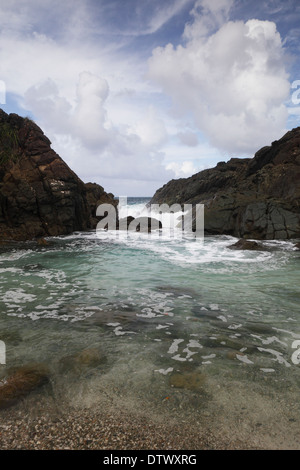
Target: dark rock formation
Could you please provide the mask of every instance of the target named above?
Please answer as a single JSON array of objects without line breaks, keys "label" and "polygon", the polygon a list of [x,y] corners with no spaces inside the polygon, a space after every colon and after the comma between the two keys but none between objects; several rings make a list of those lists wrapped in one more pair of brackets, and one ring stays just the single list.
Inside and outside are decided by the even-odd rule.
[{"label": "dark rock formation", "polygon": [[280,140],[273,142],[271,146],[265,147],[258,151],[252,159],[244,159],[232,158],[227,163],[221,162],[214,168],[205,170],[185,179],[172,180],[157,191],[149,204],[205,204],[205,234],[228,234],[240,238],[265,239],[287,239],[300,237],[300,127],[285,134]]},{"label": "dark rock formation", "polygon": [[23,118],[15,114],[7,114],[0,109],[0,240],[24,240],[61,235],[94,228],[98,220],[95,216],[96,212],[96,205],[102,202],[109,202],[116,205],[112,195],[106,193],[101,186],[92,183],[84,184],[60,157],[50,147],[51,143],[40,128],[28,118]]},{"label": "dark rock formation", "polygon": [[250,250],[252,251],[257,250],[261,251],[265,249],[258,243],[256,241],[244,239],[240,239],[235,243],[229,246],[228,248],[238,250]]},{"label": "dark rock formation", "polygon": [[134,220],[130,222],[128,229],[129,230],[140,232],[149,232],[149,233],[153,230],[157,230],[162,228],[162,224],[161,221],[151,217],[138,217],[134,219]]},{"label": "dark rock formation", "polygon": [[[97,207],[101,204],[112,204],[116,209],[116,214],[118,215],[117,207],[118,205],[118,201],[114,199],[114,195],[111,193],[106,193],[103,187],[96,183],[89,183],[91,182],[85,184],[86,194],[87,201],[90,207],[91,221],[92,228],[95,228],[101,217],[96,217],[96,213]],[[117,219],[118,222],[118,216]]]}]

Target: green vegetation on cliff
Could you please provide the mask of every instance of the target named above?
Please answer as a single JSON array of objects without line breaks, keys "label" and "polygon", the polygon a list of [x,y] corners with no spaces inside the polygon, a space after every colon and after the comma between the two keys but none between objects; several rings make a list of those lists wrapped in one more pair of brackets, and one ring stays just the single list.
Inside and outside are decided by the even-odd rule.
[{"label": "green vegetation on cliff", "polygon": [[0,125],[0,166],[10,160],[16,161],[17,157],[17,152],[19,145],[18,130],[13,127],[10,123],[6,122],[1,122]]}]

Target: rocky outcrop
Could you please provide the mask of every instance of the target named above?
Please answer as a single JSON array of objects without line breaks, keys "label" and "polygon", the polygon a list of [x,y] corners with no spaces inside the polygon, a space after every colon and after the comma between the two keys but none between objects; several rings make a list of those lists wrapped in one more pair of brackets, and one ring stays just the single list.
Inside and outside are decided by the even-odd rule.
[{"label": "rocky outcrop", "polygon": [[204,234],[226,234],[241,238],[264,239],[281,239],[300,238],[300,127],[288,132],[279,140],[258,151],[252,159],[244,159],[232,158],[227,163],[221,162],[214,168],[205,170],[185,179],[172,180],[157,191],[149,204],[204,204]]},{"label": "rocky outcrop", "polygon": [[260,251],[264,251],[264,247],[255,241],[254,240],[240,239],[235,243],[229,246],[228,248],[235,250],[241,250]]},{"label": "rocky outcrop", "polygon": [[97,217],[96,214],[97,207],[101,204],[112,204],[116,208],[117,220],[118,222],[118,210],[117,212],[118,201],[114,197],[113,193],[106,193],[103,187],[96,183],[89,183],[91,182],[85,184],[86,194],[87,201],[90,209],[91,219],[91,225],[94,229],[101,218],[102,217]]},{"label": "rocky outcrop", "polygon": [[106,193],[102,187],[94,183],[84,184],[78,177],[51,147],[51,142],[34,122],[27,118],[23,118],[15,114],[7,114],[0,109],[0,240],[26,240],[40,237],[61,235],[94,228],[99,219],[96,218],[96,205],[102,202],[117,204],[112,195]]}]

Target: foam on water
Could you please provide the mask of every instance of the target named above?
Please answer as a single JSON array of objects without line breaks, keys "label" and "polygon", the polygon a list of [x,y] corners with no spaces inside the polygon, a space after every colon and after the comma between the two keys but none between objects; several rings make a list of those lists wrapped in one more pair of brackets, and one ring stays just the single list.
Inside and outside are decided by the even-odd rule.
[{"label": "foam on water", "polygon": [[[102,231],[99,237],[94,232],[80,233],[49,239],[49,246],[0,252],[0,336],[9,330],[18,332],[19,341],[7,342],[7,364],[13,366],[33,361],[50,363],[55,377],[52,382],[62,388],[56,392],[58,397],[70,396],[74,403],[98,403],[102,396],[115,395],[126,407],[132,402],[143,411],[157,408],[162,415],[176,414],[177,419],[185,421],[188,413],[200,420],[204,409],[212,418],[211,425],[221,419],[232,419],[231,426],[241,432],[238,422],[251,422],[252,432],[258,419],[257,410],[274,410],[280,401],[283,415],[298,420],[300,415],[294,401],[298,394],[299,366],[292,363],[293,341],[300,338],[299,321],[299,261],[292,242],[263,242],[270,251],[247,252],[228,249],[237,240],[231,236],[211,237],[201,240],[158,232],[150,234]],[[88,367],[80,377],[60,373],[61,360],[88,348],[99,348],[107,358],[104,364]],[[132,216],[144,215],[143,206],[130,207]],[[171,397],[169,409],[163,407],[166,396]],[[282,422],[282,435],[286,436],[287,426]],[[248,413],[241,419],[243,406]],[[274,415],[272,423],[278,423],[278,417]],[[84,385],[86,393],[80,393]]]}]

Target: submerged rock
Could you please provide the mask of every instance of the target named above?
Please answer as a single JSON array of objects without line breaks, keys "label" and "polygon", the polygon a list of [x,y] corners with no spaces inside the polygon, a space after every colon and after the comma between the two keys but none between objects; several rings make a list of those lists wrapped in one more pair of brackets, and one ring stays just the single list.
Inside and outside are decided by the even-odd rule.
[{"label": "submerged rock", "polygon": [[171,181],[156,191],[149,204],[166,204],[170,206],[174,204],[204,204],[204,231],[206,235],[228,234],[238,238],[257,239],[283,239],[300,238],[300,126],[286,133],[281,139],[258,151],[252,159],[231,158],[227,163],[223,162],[218,163],[216,167],[202,171],[190,177]]},{"label": "submerged rock", "polygon": [[9,373],[0,381],[0,409],[9,407],[17,403],[21,399],[30,393],[45,384],[49,381],[49,371],[47,367],[42,364],[34,364],[20,367]]},{"label": "submerged rock", "polygon": [[62,372],[66,372],[68,371],[80,373],[89,368],[97,367],[97,366],[106,362],[106,356],[97,348],[88,348],[72,355],[61,358],[59,362],[59,366]]},{"label": "submerged rock", "polygon": [[196,390],[202,389],[203,386],[206,379],[206,376],[202,373],[198,371],[193,372],[174,373],[169,376],[169,382],[170,386],[177,388],[182,388],[195,391]]},{"label": "submerged rock", "polygon": [[227,351],[226,356],[226,358],[232,360],[237,359],[237,356],[244,356],[244,353],[239,351],[237,351],[231,350],[233,351]]}]

